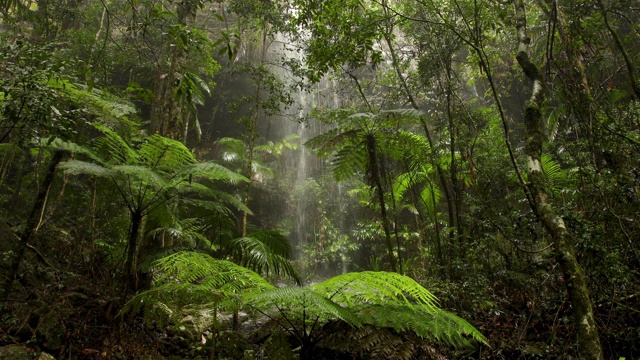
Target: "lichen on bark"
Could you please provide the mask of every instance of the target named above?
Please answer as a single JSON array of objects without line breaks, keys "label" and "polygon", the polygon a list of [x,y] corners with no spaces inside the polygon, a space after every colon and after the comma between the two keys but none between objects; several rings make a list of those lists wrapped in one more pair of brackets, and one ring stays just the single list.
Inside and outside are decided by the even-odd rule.
[{"label": "lichen on bark", "polygon": [[540,168],[543,144],[544,140],[541,109],[544,98],[544,78],[536,65],[530,61],[527,51],[530,40],[526,32],[526,21],[524,4],[523,0],[516,0],[515,4],[518,36],[518,51],[516,59],[528,79],[533,82],[531,97],[525,104],[524,116],[525,134],[525,145],[524,150],[528,160],[527,170],[530,190],[535,199],[535,206],[534,211],[552,237],[557,261],[560,265],[573,311],[573,323],[576,328],[578,353],[579,359],[592,360],[603,360],[603,353],[594,317],[593,308],[590,298],[585,275],[576,257],[576,251],[571,234],[566,227],[561,217],[557,215],[549,199],[545,186],[543,174]]}]

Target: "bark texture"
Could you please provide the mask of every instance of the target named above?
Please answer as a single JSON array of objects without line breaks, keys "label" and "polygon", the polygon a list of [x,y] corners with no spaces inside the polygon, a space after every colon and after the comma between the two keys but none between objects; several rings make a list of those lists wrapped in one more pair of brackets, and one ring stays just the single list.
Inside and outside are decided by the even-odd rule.
[{"label": "bark texture", "polygon": [[[183,109],[183,94],[180,93],[181,89],[181,84],[189,54],[188,49],[188,44],[180,44],[180,41],[176,40],[176,44],[173,44],[168,70],[157,74],[157,82],[154,99],[152,106],[150,128],[152,134],[156,133],[169,138],[180,141],[185,142],[186,138],[186,129],[187,123]],[[194,22],[196,17],[196,4],[194,0],[181,0],[177,6],[177,19],[179,24],[186,27]]]},{"label": "bark texture", "polygon": [[527,35],[525,11],[523,0],[516,0],[516,10],[518,41],[517,61],[527,77],[533,82],[531,98],[526,102],[524,115],[525,129],[525,153],[527,157],[527,172],[531,193],[534,198],[535,210],[540,220],[553,239],[555,254],[565,280],[569,297],[573,310],[574,324],[576,328],[578,353],[580,359],[587,360],[600,360],[604,358],[599,336],[594,317],[593,308],[585,275],[577,259],[572,237],[561,217],[557,215],[549,201],[547,192],[545,188],[541,162],[543,139],[541,106],[544,98],[544,80],[538,67],[529,59],[528,50],[530,39]]}]

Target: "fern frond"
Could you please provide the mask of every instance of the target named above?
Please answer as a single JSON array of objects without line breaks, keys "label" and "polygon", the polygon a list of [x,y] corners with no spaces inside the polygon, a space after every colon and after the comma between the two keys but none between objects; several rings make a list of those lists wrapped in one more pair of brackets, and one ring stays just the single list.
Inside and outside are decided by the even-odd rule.
[{"label": "fern frond", "polygon": [[333,129],[325,133],[315,137],[305,143],[305,146],[310,147],[316,151],[320,157],[325,157],[332,154],[347,145],[354,142],[354,139],[358,139],[362,133],[362,130],[358,129]]},{"label": "fern frond", "polygon": [[55,149],[64,150],[76,154],[83,154],[91,159],[100,163],[104,163],[104,161],[99,157],[90,149],[72,142],[61,140],[63,139],[55,138],[50,141],[48,146]]},{"label": "fern frond", "polygon": [[196,163],[195,155],[181,142],[155,134],[145,139],[138,152],[140,156],[142,163],[152,169],[168,172],[172,172],[184,166]]},{"label": "fern frond", "polygon": [[182,308],[196,304],[210,304],[210,308],[229,305],[228,298],[223,292],[215,290],[207,289],[201,286],[187,283],[169,283],[151,289],[138,294],[125,304],[119,312],[117,316],[135,316],[140,315],[148,326],[154,324],[157,326],[162,327],[172,322],[177,322],[182,315]]},{"label": "fern frond", "polygon": [[373,325],[379,328],[387,327],[399,332],[410,331],[419,336],[442,342],[455,347],[466,347],[472,345],[472,340],[488,345],[486,339],[477,329],[467,322],[453,314],[440,309],[425,308],[424,306],[417,306],[411,307],[395,305],[365,305],[357,313],[365,324]]},{"label": "fern frond", "polygon": [[355,306],[361,304],[370,304],[389,305],[396,304],[411,307],[415,304],[423,305],[428,309],[437,310],[437,300],[435,296],[412,279],[400,274],[389,272],[382,272],[367,271],[348,273],[331,278],[319,284],[312,286],[315,290],[346,306]]},{"label": "fern frond", "polygon": [[251,289],[269,289],[274,287],[256,273],[248,269],[225,260],[217,260],[206,254],[195,252],[182,251],[157,260],[153,265],[154,272],[158,275],[156,283],[187,283],[200,285],[209,290],[233,290],[232,291]]},{"label": "fern frond", "polygon": [[403,173],[398,175],[392,184],[393,188],[393,194],[396,202],[401,201],[404,197],[404,193],[416,184],[416,179],[414,175],[409,173]]},{"label": "fern frond", "polygon": [[108,162],[112,164],[138,164],[139,160],[139,157],[136,151],[132,149],[120,135],[103,125],[95,123],[94,127],[103,133],[103,136],[97,139],[95,143],[94,149],[102,159],[110,159]]},{"label": "fern frond", "polygon": [[292,250],[289,240],[277,231],[258,231],[243,237],[231,240],[229,244],[232,248],[236,248],[241,249],[242,258],[244,263],[250,268],[259,273],[269,274],[271,271],[277,275],[285,275],[294,280],[297,284],[301,284],[301,278],[289,260],[291,256]]},{"label": "fern frond", "polygon": [[267,313],[276,314],[280,311],[298,315],[293,319],[302,320],[304,311],[304,321],[311,322],[320,319],[328,320],[331,319],[339,319],[352,326],[357,327],[361,327],[361,320],[348,308],[346,308],[308,287],[284,287],[261,292],[251,292],[244,295],[245,301],[251,306]]},{"label": "fern frond", "polygon": [[[202,197],[213,200],[217,200],[222,204],[226,204],[231,206],[252,216],[253,212],[237,197],[232,194],[198,183],[183,183],[177,190],[183,194],[196,194]],[[185,200],[182,202],[189,202],[192,200]]]},{"label": "fern frond", "polygon": [[439,202],[441,198],[441,193],[440,189],[437,184],[434,183],[430,181],[420,193],[420,197],[423,205],[427,213],[432,217],[436,214],[436,207]]},{"label": "fern frond", "polygon": [[59,164],[59,168],[65,171],[66,173],[74,175],[86,174],[95,176],[100,177],[105,177],[112,176],[113,172],[109,169],[100,165],[95,163],[77,160],[67,160]]},{"label": "fern frond", "polygon": [[544,154],[541,159],[541,163],[544,177],[546,185],[550,190],[557,193],[567,186],[569,179],[569,175],[567,171],[563,170],[558,162],[554,160],[551,156]]},{"label": "fern frond", "polygon": [[214,181],[221,181],[233,184],[236,184],[240,182],[247,182],[251,181],[244,176],[226,168],[224,166],[210,162],[204,162],[185,166],[180,171],[181,175],[186,178],[190,176],[195,177],[202,178]]},{"label": "fern frond", "polygon": [[112,167],[112,171],[122,176],[129,178],[131,181],[138,182],[143,185],[151,185],[158,188],[165,188],[170,186],[171,184],[166,178],[157,172],[145,166],[135,165],[116,165]]},{"label": "fern frond", "polygon": [[50,78],[48,84],[49,86],[58,90],[62,93],[67,95],[74,103],[81,104],[89,109],[91,113],[96,116],[107,122],[115,121],[129,123],[128,117],[135,114],[137,111],[134,105],[99,89],[93,88],[89,89],[86,85],[72,83],[68,80],[62,80],[54,78]]},{"label": "fern frond", "polygon": [[332,171],[336,180],[339,181],[346,180],[358,173],[359,170],[364,171],[368,162],[364,147],[355,145],[348,145],[336,152],[332,159]]}]

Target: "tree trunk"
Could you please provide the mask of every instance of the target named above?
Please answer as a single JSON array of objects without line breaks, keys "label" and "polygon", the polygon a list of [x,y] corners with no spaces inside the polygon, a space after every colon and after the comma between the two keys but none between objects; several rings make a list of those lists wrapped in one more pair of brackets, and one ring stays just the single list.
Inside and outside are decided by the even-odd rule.
[{"label": "tree trunk", "polygon": [[393,272],[397,272],[396,258],[393,253],[393,245],[391,240],[391,236],[389,220],[387,215],[383,189],[378,164],[375,138],[371,135],[367,135],[367,150],[369,159],[369,174],[374,184],[378,198],[380,209],[380,214],[383,227],[388,254],[391,268]]},{"label": "tree trunk", "polygon": [[541,108],[544,96],[544,80],[537,66],[530,61],[528,53],[528,46],[531,40],[527,37],[525,10],[523,0],[516,0],[516,15],[519,45],[518,46],[517,60],[526,75],[533,82],[531,98],[526,102],[524,115],[525,129],[525,153],[527,157],[527,170],[530,189],[534,199],[535,209],[541,222],[552,237],[556,256],[566,283],[568,295],[573,308],[573,319],[577,334],[577,341],[579,358],[585,360],[603,360],[603,353],[597,328],[595,322],[592,303],[590,299],[586,277],[576,257],[576,252],[571,234],[566,227],[562,218],[555,213],[554,209],[548,200],[548,195],[545,188],[541,162],[543,139]]},{"label": "tree trunk", "polygon": [[142,224],[143,215],[141,209],[131,213],[131,223],[127,246],[127,257],[125,267],[125,275],[129,290],[136,290],[138,285],[137,260],[137,250],[139,230]]},{"label": "tree trunk", "polygon": [[[155,94],[151,112],[150,133],[157,133],[163,136],[176,140],[186,142],[186,124],[183,112],[183,100],[179,92],[184,70],[188,59],[188,44],[179,44],[179,42],[173,48],[169,68],[166,72],[161,70],[157,75],[157,82]],[[196,14],[196,5],[194,0],[183,0],[177,4],[177,19],[179,24],[186,27],[195,20]]]},{"label": "tree trunk", "polygon": [[4,288],[4,299],[7,299],[12,289],[13,282],[16,278],[19,267],[23,259],[25,251],[29,244],[31,237],[36,234],[39,216],[45,204],[45,201],[52,185],[57,167],[64,157],[64,151],[55,151],[50,162],[47,172],[39,189],[32,209],[20,238],[14,259],[10,268]]}]

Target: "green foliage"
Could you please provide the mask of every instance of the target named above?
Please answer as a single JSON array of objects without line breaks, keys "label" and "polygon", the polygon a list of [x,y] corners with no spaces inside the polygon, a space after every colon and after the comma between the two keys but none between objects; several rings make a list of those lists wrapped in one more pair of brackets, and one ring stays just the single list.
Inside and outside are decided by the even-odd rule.
[{"label": "green foliage", "polygon": [[246,236],[234,239],[228,242],[229,247],[236,250],[240,255],[242,264],[247,267],[259,273],[267,275],[271,273],[278,275],[285,275],[294,280],[297,284],[301,284],[300,277],[289,261],[292,254],[291,246],[288,239],[278,232],[266,230],[251,233]]},{"label": "green foliage", "polygon": [[172,254],[155,261],[151,266],[154,285],[151,289],[143,292],[132,298],[119,312],[120,316],[127,315],[131,316],[141,314],[146,322],[150,324],[154,322],[161,326],[173,321],[178,322],[181,318],[182,310],[190,306],[207,305],[210,309],[227,308],[233,308],[237,302],[237,297],[240,292],[253,290],[262,291],[274,288],[256,273],[228,261],[215,259],[203,253],[182,251]]},{"label": "green foliage", "polygon": [[331,70],[339,69],[343,64],[354,69],[371,63],[375,66],[382,61],[382,52],[374,46],[374,42],[382,37],[378,25],[383,15],[379,7],[362,1],[356,0],[339,1],[335,0],[324,1],[293,1],[297,11],[291,22],[293,26],[303,26],[308,32],[308,41],[304,47],[308,68],[306,76],[312,81],[317,82],[325,74]]},{"label": "green foliage", "polygon": [[352,326],[358,328],[368,324],[381,328],[388,327],[400,332],[411,331],[422,337],[427,337],[454,346],[469,346],[472,339],[486,344],[486,340],[480,332],[467,322],[456,316],[438,308],[435,296],[410,278],[396,273],[382,272],[351,272],[331,278],[321,283],[304,288],[281,288],[245,295],[245,301],[260,312],[275,320],[286,331],[296,338],[302,347],[312,347],[319,339],[321,326],[332,320],[339,319]]}]

